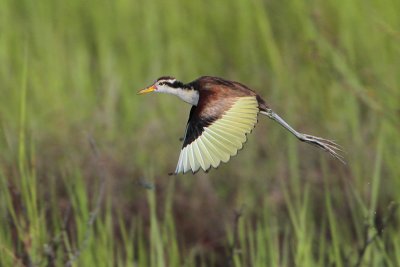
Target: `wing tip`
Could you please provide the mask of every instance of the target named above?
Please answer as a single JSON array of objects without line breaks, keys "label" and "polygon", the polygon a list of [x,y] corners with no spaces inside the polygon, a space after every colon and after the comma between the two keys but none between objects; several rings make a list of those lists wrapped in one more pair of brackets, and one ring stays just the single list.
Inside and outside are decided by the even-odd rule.
[{"label": "wing tip", "polygon": [[249,133],[245,133],[245,141],[243,142],[241,147],[237,149],[235,153],[231,155],[229,153],[229,158],[225,161],[221,159],[217,166],[215,167],[212,165],[206,169],[203,169],[201,166],[196,170],[194,172],[190,165],[189,170],[185,170],[183,167],[181,170],[175,170],[175,172],[168,173],[169,176],[179,175],[180,174],[184,174],[191,172],[193,176],[201,170],[203,170],[204,173],[208,174],[211,169],[218,169],[222,162],[223,163],[228,163],[231,159],[232,158],[238,155],[240,150],[241,151],[244,147],[244,144],[247,143],[248,139],[248,135],[253,131],[256,125],[254,125],[252,129],[251,129]]}]

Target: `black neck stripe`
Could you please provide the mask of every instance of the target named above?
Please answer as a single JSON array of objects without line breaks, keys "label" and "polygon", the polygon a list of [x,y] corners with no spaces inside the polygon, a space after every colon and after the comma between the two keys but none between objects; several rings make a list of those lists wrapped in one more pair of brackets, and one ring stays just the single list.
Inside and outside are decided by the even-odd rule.
[{"label": "black neck stripe", "polygon": [[176,81],[172,83],[166,82],[168,85],[169,86],[173,88],[191,89],[194,89],[189,85],[187,85],[179,81]]}]

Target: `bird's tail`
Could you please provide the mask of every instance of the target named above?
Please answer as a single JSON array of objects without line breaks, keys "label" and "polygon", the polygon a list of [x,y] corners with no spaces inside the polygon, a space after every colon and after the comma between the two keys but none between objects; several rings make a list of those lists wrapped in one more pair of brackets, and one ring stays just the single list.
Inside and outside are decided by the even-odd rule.
[{"label": "bird's tail", "polygon": [[323,138],[310,135],[301,133],[292,128],[292,127],[277,114],[267,107],[265,110],[261,110],[260,113],[267,116],[271,119],[277,122],[282,126],[289,131],[294,135],[301,141],[318,147],[324,150],[344,164],[345,164],[344,157],[338,152],[342,152],[341,147],[333,141],[329,140]]}]

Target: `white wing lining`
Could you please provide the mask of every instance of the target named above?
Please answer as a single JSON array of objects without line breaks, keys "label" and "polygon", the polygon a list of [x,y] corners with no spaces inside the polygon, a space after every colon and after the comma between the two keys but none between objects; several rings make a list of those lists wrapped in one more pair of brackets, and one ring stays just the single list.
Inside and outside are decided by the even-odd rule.
[{"label": "white wing lining", "polygon": [[212,167],[216,168],[220,165],[221,161],[225,163],[229,161],[230,157],[236,155],[238,150],[242,148],[247,139],[246,134],[250,133],[257,122],[257,116],[259,111],[258,107],[258,103],[254,95],[249,97],[238,97],[230,109],[224,113],[221,117],[208,126],[204,128],[202,134],[191,143],[184,147],[181,151],[176,169],[175,174],[188,172],[190,170],[195,174],[200,168],[206,171]]}]

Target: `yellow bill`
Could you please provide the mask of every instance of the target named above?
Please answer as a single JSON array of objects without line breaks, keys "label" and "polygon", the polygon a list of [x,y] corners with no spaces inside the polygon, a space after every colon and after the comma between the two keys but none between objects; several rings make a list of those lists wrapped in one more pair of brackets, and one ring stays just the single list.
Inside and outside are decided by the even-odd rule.
[{"label": "yellow bill", "polygon": [[155,90],[157,88],[153,85],[151,86],[150,86],[144,89],[140,90],[137,94],[144,94],[149,93]]}]

